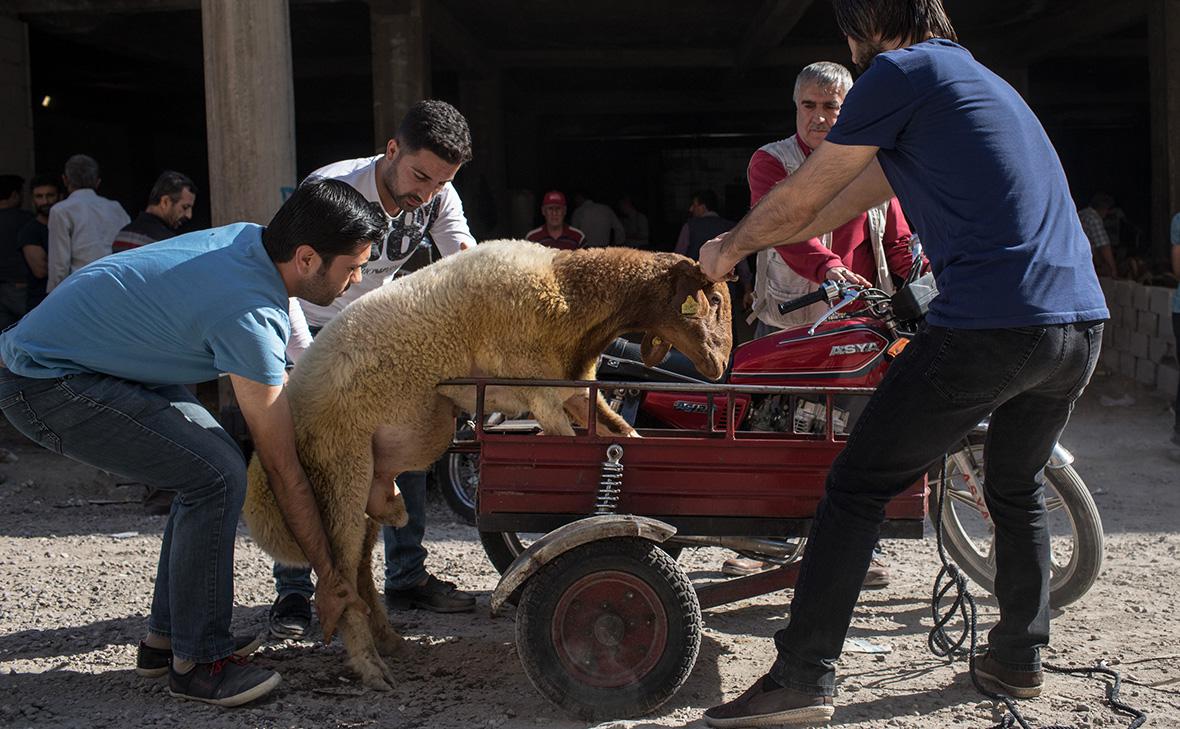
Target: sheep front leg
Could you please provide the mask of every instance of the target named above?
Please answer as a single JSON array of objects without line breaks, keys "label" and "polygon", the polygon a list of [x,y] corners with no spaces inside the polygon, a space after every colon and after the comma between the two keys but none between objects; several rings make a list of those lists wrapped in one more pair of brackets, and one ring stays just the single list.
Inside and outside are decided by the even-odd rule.
[{"label": "sheep front leg", "polygon": [[536,396],[531,398],[530,411],[541,427],[544,435],[556,435],[571,436],[575,434],[562,400],[552,395]]},{"label": "sheep front leg", "polygon": [[[629,437],[640,437],[636,430],[620,415],[610,407],[601,391],[598,391],[595,406],[597,413],[597,426],[596,430],[598,435],[612,435],[617,434]],[[564,404],[564,409],[579,427],[588,427],[587,417],[589,401],[588,390],[569,397]]]},{"label": "sheep front leg", "polygon": [[356,587],[359,595],[369,608],[369,624],[378,653],[383,656],[397,655],[403,645],[403,639],[392,626],[380,597],[375,586],[372,567],[373,560],[372,554],[379,530],[378,523],[367,519],[366,530]]}]

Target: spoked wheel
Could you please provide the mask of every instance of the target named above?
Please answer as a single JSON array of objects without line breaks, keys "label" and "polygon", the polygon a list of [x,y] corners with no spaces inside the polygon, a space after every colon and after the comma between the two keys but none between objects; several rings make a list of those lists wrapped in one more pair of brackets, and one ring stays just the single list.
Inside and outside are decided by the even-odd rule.
[{"label": "spoked wheel", "polygon": [[[1104,536],[1097,508],[1089,491],[1072,466],[1045,469],[1045,501],[1051,538],[1050,605],[1059,609],[1080,599],[1096,581],[1103,562]],[[964,443],[962,448],[948,457],[948,504],[942,515],[944,542],[948,553],[971,579],[990,592],[994,592],[995,571],[994,528],[983,499],[985,470],[982,443]],[[938,512],[938,484],[933,482],[930,513],[932,521]]]},{"label": "spoked wheel", "polygon": [[474,526],[476,511],[476,496],[479,480],[479,455],[475,453],[449,452],[434,464],[434,479],[451,511],[465,523]]},{"label": "spoked wheel", "polygon": [[650,712],[668,700],[688,678],[697,657],[701,639],[701,619],[698,599],[687,577],[674,560],[652,542],[639,538],[616,538],[591,542],[574,548],[544,567],[527,582],[517,611],[516,638],[518,653],[530,681],[550,701],[582,719],[595,720],[632,716]]}]

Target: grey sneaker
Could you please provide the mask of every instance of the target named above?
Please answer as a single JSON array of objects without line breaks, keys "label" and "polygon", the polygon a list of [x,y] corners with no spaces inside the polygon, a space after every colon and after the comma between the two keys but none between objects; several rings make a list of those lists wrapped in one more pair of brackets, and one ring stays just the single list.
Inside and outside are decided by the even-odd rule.
[{"label": "grey sneaker", "polygon": [[235,707],[255,700],[271,692],[282,681],[279,673],[254,666],[244,659],[232,656],[212,663],[199,663],[183,675],[171,667],[169,674],[169,692],[173,697],[204,702],[225,707]]},{"label": "grey sneaker", "polygon": [[308,633],[312,617],[312,611],[309,598],[299,593],[290,593],[277,599],[270,609],[268,619],[268,628],[271,635],[281,639],[301,639]]},{"label": "grey sneaker", "polygon": [[[153,648],[141,642],[137,650],[136,673],[144,678],[157,678],[166,675],[169,671],[173,656],[172,649]],[[234,650],[233,655],[240,658],[245,658],[258,649],[262,644],[264,636],[255,634],[234,635]]]}]

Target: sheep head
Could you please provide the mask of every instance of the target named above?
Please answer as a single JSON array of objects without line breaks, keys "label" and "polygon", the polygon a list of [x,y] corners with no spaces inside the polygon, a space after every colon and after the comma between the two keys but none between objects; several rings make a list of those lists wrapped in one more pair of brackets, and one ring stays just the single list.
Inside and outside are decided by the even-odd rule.
[{"label": "sheep head", "polygon": [[726,283],[711,282],[701,271],[698,263],[677,254],[659,254],[660,263],[667,266],[665,278],[667,286],[658,288],[657,299],[649,311],[651,319],[646,325],[641,351],[645,365],[654,366],[664,359],[672,347],[676,348],[691,360],[698,371],[710,379],[717,380],[724,374],[732,346],[731,312],[729,292]]}]

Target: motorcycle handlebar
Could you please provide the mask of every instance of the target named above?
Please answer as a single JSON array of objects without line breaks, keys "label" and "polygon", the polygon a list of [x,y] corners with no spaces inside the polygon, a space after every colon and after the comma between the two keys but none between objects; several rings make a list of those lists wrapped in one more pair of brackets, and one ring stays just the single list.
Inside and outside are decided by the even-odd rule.
[{"label": "motorcycle handlebar", "polygon": [[825,282],[820,288],[809,294],[778,304],[778,310],[780,314],[786,314],[814,303],[829,301],[831,282]]}]

